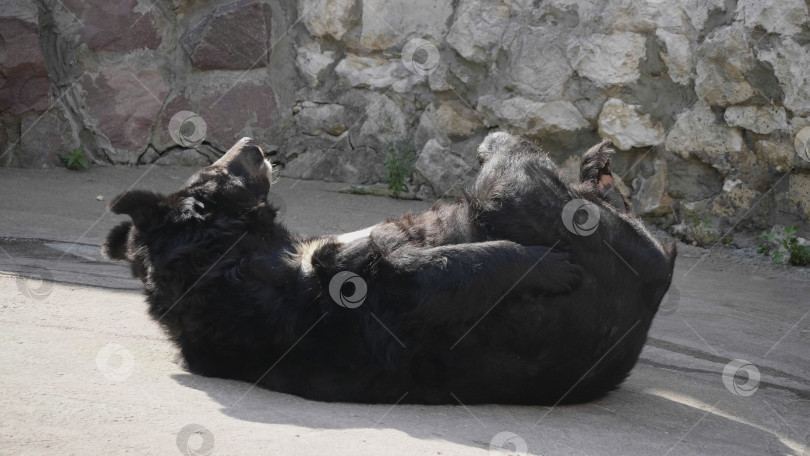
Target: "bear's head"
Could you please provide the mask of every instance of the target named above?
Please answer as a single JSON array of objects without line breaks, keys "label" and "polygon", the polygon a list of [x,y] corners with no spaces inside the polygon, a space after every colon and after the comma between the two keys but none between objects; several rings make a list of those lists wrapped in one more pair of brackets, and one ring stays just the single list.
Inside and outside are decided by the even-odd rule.
[{"label": "bear's head", "polygon": [[[223,258],[226,253],[235,254],[246,249],[258,249],[258,244],[272,243],[275,235],[286,231],[275,221],[278,209],[267,200],[272,181],[272,169],[263,152],[250,138],[243,138],[215,163],[198,171],[176,192],[168,195],[142,190],[132,190],[118,196],[111,201],[109,208],[114,214],[127,214],[132,220],[121,223],[110,231],[102,249],[107,258],[125,260],[131,263],[133,274],[144,282],[147,293],[164,293],[168,290],[189,288],[191,281],[206,275],[213,277],[224,272],[221,268],[234,267],[232,258]],[[163,296],[156,301],[179,298],[176,296]],[[215,264],[217,270],[205,272]]]}]

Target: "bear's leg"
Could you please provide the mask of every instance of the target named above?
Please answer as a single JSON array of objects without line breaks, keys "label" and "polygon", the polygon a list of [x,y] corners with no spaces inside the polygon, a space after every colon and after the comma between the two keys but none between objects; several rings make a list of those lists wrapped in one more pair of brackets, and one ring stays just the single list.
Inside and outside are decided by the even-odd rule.
[{"label": "bear's leg", "polygon": [[583,156],[580,172],[580,177],[583,190],[592,192],[609,204],[622,211],[631,212],[631,206],[628,200],[619,190],[616,186],[610,165],[610,156],[615,153],[613,145],[610,141],[606,140],[590,148]]},{"label": "bear's leg", "polygon": [[483,314],[509,293],[526,293],[540,295],[565,294],[571,292],[580,285],[583,270],[572,262],[568,253],[541,246],[524,246],[508,241],[488,241],[429,248],[400,249],[386,258],[385,262],[396,271],[415,280],[417,293],[418,313],[436,320],[455,321],[478,317]]}]

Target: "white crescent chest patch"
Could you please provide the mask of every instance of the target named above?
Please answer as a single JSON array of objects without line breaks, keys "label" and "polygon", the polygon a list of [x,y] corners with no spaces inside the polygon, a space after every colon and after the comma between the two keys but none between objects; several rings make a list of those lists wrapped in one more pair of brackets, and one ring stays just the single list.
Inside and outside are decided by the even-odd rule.
[{"label": "white crescent chest patch", "polygon": [[[329,237],[314,240],[299,244],[293,255],[293,261],[298,264],[300,271],[306,275],[311,273],[313,270],[311,259],[315,252],[321,247],[328,242]],[[370,236],[372,226],[365,229],[336,236],[336,240],[341,244],[346,244],[362,238]]]}]

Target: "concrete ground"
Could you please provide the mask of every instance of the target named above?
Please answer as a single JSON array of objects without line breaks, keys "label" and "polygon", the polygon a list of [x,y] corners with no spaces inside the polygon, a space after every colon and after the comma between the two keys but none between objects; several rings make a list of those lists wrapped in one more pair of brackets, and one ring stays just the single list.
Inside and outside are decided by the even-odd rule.
[{"label": "concrete ground", "polygon": [[[256,388],[242,382],[205,378],[187,374],[176,365],[177,351],[146,316],[144,301],[124,264],[102,260],[97,250],[107,231],[122,218],[105,212],[106,202],[131,186],[166,191],[177,189],[194,170],[181,168],[94,169],[80,173],[63,170],[0,170],[0,455],[75,454],[465,455],[508,454],[557,455],[699,454],[810,455],[810,284],[806,271],[742,261],[726,253],[681,246],[672,295],[655,321],[640,362],[620,390],[599,401],[585,405],[556,407],[367,405],[320,403]],[[276,188],[287,204],[287,222],[293,229],[312,234],[349,231],[376,223],[385,217],[428,207],[428,203],[336,193],[346,185],[281,179]]]}]

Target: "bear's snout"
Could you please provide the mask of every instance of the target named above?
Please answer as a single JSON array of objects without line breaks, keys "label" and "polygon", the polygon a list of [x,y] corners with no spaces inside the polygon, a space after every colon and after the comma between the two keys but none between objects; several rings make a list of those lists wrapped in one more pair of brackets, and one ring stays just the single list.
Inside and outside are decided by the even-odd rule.
[{"label": "bear's snout", "polygon": [[220,158],[210,167],[218,167],[226,169],[230,174],[243,180],[258,194],[264,195],[268,190],[272,182],[272,166],[270,162],[266,160],[264,151],[254,142],[252,138],[244,137],[235,144]]}]

